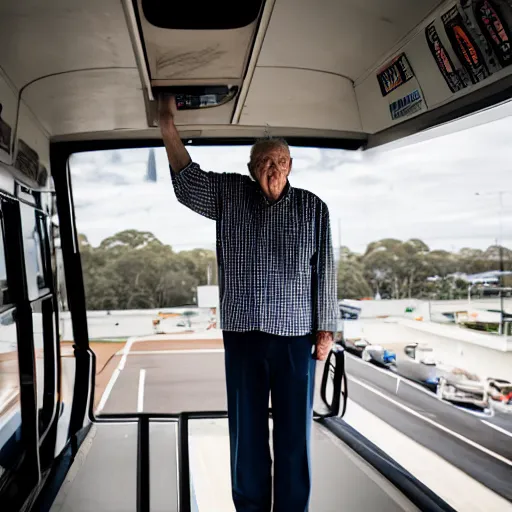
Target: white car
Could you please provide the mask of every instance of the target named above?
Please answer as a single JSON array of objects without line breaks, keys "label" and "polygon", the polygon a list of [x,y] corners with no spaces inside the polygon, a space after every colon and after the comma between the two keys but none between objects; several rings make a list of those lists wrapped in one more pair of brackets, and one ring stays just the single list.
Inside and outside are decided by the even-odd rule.
[{"label": "white car", "polygon": [[437,396],[441,399],[462,407],[483,411],[489,409],[489,401],[486,386],[477,376],[459,368],[454,368],[439,378],[439,382],[437,388]]},{"label": "white car", "polygon": [[396,369],[398,374],[404,377],[420,383],[427,386],[433,390],[436,389],[438,382],[438,369],[434,357],[432,348],[425,345],[420,345],[417,343],[412,343],[405,346],[403,352],[398,352],[396,359]]},{"label": "white car", "polygon": [[388,368],[395,363],[396,359],[396,355],[394,351],[389,350],[379,345],[368,345],[363,349],[361,357],[364,361],[372,363],[378,366],[384,367]]},{"label": "white car", "polygon": [[487,391],[489,400],[489,404],[492,409],[505,413],[512,414],[512,382],[502,379],[489,378],[487,381]]}]

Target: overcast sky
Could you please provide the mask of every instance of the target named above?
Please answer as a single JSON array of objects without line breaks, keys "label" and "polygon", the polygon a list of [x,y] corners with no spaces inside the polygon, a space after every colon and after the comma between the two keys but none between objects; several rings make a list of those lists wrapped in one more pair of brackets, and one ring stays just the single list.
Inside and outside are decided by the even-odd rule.
[{"label": "overcast sky", "polygon": [[[292,148],[293,168],[290,180],[292,186],[307,189],[315,193],[329,205],[334,245],[341,243],[361,253],[369,242],[388,237],[402,239],[421,238],[433,249],[458,250],[463,247],[486,248],[499,237],[501,215],[504,244],[512,248],[512,116],[401,148],[358,152],[304,148]],[[173,192],[164,150],[156,149],[157,183],[145,181],[148,153],[147,149],[136,149],[77,154],[72,157],[71,169],[78,230],[86,235],[93,245],[97,245],[106,237],[125,229],[150,231],[163,242],[171,245],[177,250],[199,247],[215,248],[215,222],[201,217],[178,204]],[[249,147],[189,147],[191,156],[204,170],[245,173]],[[503,191],[503,208],[500,216],[499,191]]]}]

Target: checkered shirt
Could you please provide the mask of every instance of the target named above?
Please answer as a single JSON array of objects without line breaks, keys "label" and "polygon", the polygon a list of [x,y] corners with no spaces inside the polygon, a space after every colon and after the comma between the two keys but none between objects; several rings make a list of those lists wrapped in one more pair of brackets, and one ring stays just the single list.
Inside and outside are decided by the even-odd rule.
[{"label": "checkered shirt", "polygon": [[[239,332],[255,330],[283,336],[301,336],[316,330],[336,332],[338,314],[335,269],[328,209],[324,202],[310,192],[292,187],[288,183],[282,196],[277,202],[269,203],[256,182],[247,176],[236,174],[206,172],[193,162],[178,173],[170,172],[178,201],[201,215],[216,221],[216,234],[219,277],[221,329]],[[318,261],[316,274],[312,264]],[[316,305],[312,296],[316,294]]]}]

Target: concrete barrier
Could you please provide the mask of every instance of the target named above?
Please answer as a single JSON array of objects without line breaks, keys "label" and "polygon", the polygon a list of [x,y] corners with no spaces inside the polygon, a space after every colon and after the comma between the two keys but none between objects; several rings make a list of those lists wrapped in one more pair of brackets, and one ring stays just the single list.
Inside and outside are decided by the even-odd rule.
[{"label": "concrete barrier", "polygon": [[415,321],[403,319],[396,319],[397,324],[410,331],[410,342],[426,343],[435,350],[436,358],[446,364],[466,369],[484,379],[489,377],[506,379],[512,381],[512,339],[502,336],[473,332],[461,327],[449,325],[440,325],[432,323]]},{"label": "concrete barrier", "polygon": [[[156,318],[159,312],[172,312],[181,313],[185,311],[195,310],[202,314],[207,314],[209,309],[192,308],[172,308],[148,310],[135,310],[101,311],[93,311],[87,312],[88,332],[90,339],[128,338],[134,336],[142,336],[154,333],[152,321]],[[60,334],[63,341],[74,341],[70,312],[63,312],[59,314],[60,324]],[[194,324],[193,318],[191,323]]]}]

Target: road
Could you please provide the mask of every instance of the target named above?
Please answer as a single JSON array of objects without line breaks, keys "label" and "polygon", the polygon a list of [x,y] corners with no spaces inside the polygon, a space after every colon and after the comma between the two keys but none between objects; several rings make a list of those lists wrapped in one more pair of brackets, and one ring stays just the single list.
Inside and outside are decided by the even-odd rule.
[{"label": "road", "polygon": [[[405,435],[436,453],[449,462],[508,500],[512,500],[512,489],[510,482],[512,471],[512,432],[508,420],[500,417],[483,419],[439,400],[434,394],[393,374],[348,355],[347,360],[347,370],[349,378],[349,394],[352,400]],[[137,343],[124,355],[117,355],[109,364],[123,368],[107,387],[101,406],[103,412],[115,413],[139,411],[175,413],[183,411],[226,410],[223,353],[222,349],[145,351],[142,343]]]},{"label": "road", "polygon": [[[370,412],[420,444],[428,448],[507,499],[512,501],[512,488],[510,484],[512,473],[512,431],[509,421],[501,416],[483,419],[440,400],[433,393],[386,370],[382,370],[351,355],[347,355],[347,373],[349,381],[349,397]],[[502,431],[491,426],[498,426]]]}]

